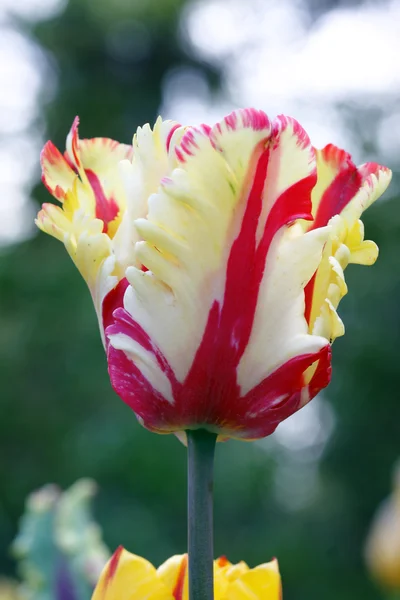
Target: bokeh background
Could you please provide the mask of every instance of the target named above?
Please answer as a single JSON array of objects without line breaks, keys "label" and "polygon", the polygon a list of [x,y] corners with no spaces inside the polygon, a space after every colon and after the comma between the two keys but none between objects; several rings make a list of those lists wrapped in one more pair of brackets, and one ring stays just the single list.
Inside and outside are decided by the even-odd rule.
[{"label": "bokeh background", "polygon": [[232,442],[219,445],[216,469],[215,514],[216,553],[254,565],[279,556],[286,600],[377,600],[384,595],[369,578],[363,562],[363,545],[374,509],[390,489],[391,467],[400,453],[399,345],[400,319],[400,211],[397,173],[400,160],[400,1],[373,2],[329,0],[5,0],[0,0],[0,465],[0,573],[13,574],[14,564],[9,552],[27,493],[49,481],[66,487],[82,476],[95,478],[100,486],[94,509],[103,526],[105,541],[113,550],[119,543],[157,563],[186,548],[185,450],[173,436],[156,436],[139,427],[132,412],[112,393],[89,294],[61,244],[36,230],[31,223],[40,203],[50,198],[40,183],[38,156],[42,144],[50,137],[61,149],[75,114],[81,115],[81,137],[107,136],[129,143],[138,124],[154,121],[158,113],[185,123],[213,122],[237,106],[254,105],[272,115],[284,112],[301,121],[317,147],[332,142],[350,149],[357,161],[377,160],[396,171],[392,189],[364,215],[367,235],[378,243],[382,254],[374,268],[350,267],[346,272],[350,292],[339,308],[348,333],[334,344],[332,384],[318,399],[278,428],[271,438],[251,444]]}]

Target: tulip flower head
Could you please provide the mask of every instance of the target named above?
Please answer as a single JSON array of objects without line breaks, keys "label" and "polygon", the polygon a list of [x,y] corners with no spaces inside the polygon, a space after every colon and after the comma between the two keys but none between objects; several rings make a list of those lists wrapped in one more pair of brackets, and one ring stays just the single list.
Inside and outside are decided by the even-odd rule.
[{"label": "tulip flower head", "polygon": [[[179,555],[171,557],[157,569],[145,559],[130,553],[120,547],[114,554],[103,570],[91,600],[141,600],[145,598],[149,600],[188,600],[188,582],[187,555]],[[276,560],[250,569],[246,563],[231,564],[226,558],[222,557],[214,561],[214,576],[215,600],[273,600],[281,600],[281,581]]]},{"label": "tulip flower head", "polygon": [[253,439],[271,434],[279,423],[311,400],[329,382],[331,371],[331,343],[345,331],[336,310],[347,289],[343,271],[349,263],[373,264],[379,251],[373,242],[365,241],[361,213],[387,189],[391,171],[373,162],[356,167],[348,153],[332,145],[316,151],[303,128],[292,118],[280,116],[271,122],[264,112],[246,108],[232,113],[214,126],[183,127],[174,122],[158,119],[153,130],[147,125],[138,129],[130,147],[105,138],[79,140],[77,119],[73,124],[64,156],[48,141],[42,153],[43,182],[62,205],[44,204],[36,220],[39,227],[62,241],[90,288],[107,354],[110,377],[115,391],[134,411],[142,423],[152,431],[182,433],[185,429],[204,428],[228,438]]}]

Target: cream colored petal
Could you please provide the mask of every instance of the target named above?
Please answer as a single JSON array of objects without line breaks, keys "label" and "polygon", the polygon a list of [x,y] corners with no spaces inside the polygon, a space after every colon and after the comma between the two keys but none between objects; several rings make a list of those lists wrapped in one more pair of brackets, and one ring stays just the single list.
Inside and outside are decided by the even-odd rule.
[{"label": "cream colored petal", "polygon": [[148,198],[159,189],[162,179],[167,176],[177,163],[177,159],[173,151],[174,145],[183,133],[183,128],[173,121],[163,121],[159,117],[152,131],[148,124],[138,129],[133,141],[133,160],[124,160],[119,163],[119,175],[124,188],[124,193],[126,200],[126,207],[120,224],[113,241],[113,246],[120,269],[124,271],[129,266],[135,266],[141,268],[140,260],[134,255],[135,243],[140,240],[140,234],[134,223],[139,217],[146,217],[148,210]]}]

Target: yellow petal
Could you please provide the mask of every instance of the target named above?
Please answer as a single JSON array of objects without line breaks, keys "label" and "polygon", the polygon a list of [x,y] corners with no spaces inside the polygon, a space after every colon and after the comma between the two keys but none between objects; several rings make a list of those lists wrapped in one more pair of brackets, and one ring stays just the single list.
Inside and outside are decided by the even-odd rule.
[{"label": "yellow petal", "polygon": [[183,555],[176,555],[170,558],[161,565],[157,570],[158,576],[168,589],[176,600],[188,600],[188,560],[187,553]]},{"label": "yellow petal", "polygon": [[228,581],[233,581],[240,577],[249,571],[249,567],[243,560],[238,563],[234,564],[228,564],[225,569],[225,575]]},{"label": "yellow petal", "polygon": [[350,250],[350,255],[349,262],[356,264],[367,265],[373,265],[378,258],[379,250],[375,242],[368,240],[364,241],[364,226],[361,220],[357,220],[347,234],[345,242]]},{"label": "yellow petal", "polygon": [[[187,555],[176,555],[164,562],[157,570],[146,560],[130,553],[120,547],[114,554],[104,569],[101,575],[93,596],[91,600],[188,600],[188,578]],[[215,600],[281,600],[281,586],[278,565],[276,559],[270,562],[251,569],[243,562],[233,565],[224,557],[214,561],[214,594]]]},{"label": "yellow petal", "polygon": [[329,299],[326,299],[320,310],[320,314],[316,319],[313,328],[313,334],[324,337],[332,343],[336,338],[342,336],[345,332],[343,323]]},{"label": "yellow petal", "polygon": [[155,567],[145,559],[128,552],[121,547],[114,554],[103,570],[91,600],[173,600],[173,596],[157,575]]},{"label": "yellow petal", "polygon": [[276,560],[270,563],[264,564],[249,570],[231,582],[227,590],[226,596],[227,600],[279,600],[281,597],[281,582]]},{"label": "yellow petal", "polygon": [[64,242],[65,233],[71,231],[71,222],[67,217],[62,209],[53,204],[45,203],[39,212],[35,221],[36,225],[43,231],[54,237],[60,241]]}]

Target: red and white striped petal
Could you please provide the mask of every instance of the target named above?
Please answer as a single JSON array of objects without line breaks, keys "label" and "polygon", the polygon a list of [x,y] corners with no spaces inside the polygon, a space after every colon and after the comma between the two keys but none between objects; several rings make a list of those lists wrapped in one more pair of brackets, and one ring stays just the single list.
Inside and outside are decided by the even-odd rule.
[{"label": "red and white striped petal", "polygon": [[251,335],[238,369],[238,380],[241,385],[243,392],[247,392],[282,364],[298,355],[316,353],[327,344],[326,339],[315,335],[309,335],[307,322],[304,317],[304,286],[310,280],[320,263],[322,250],[329,234],[329,228],[322,228],[291,239],[290,233],[276,240],[269,252],[262,281]]},{"label": "red and white striped petal", "polygon": [[304,286],[317,268],[328,233],[327,227],[305,235],[291,231],[290,225],[298,219],[311,219],[311,192],[316,180],[314,151],[304,130],[292,119],[280,117],[271,125],[264,113],[248,110],[235,113],[213,128],[187,129],[175,151],[180,165],[162,185],[161,190],[149,198],[149,218],[137,220],[136,226],[143,240],[136,245],[138,259],[149,271],[128,268],[127,277],[132,286],[125,293],[125,311],[116,311],[116,323],[106,330],[110,340],[109,361],[111,379],[119,395],[130,404],[148,427],[159,430],[181,429],[200,422],[238,437],[256,437],[271,432],[271,411],[276,415],[296,410],[308,392],[302,374],[326,352],[327,340],[308,335],[304,311]]},{"label": "red and white striped petal", "polygon": [[103,231],[112,238],[118,225],[117,218],[125,210],[125,195],[118,169],[119,162],[123,159],[132,156],[132,147],[124,145],[106,138],[97,138],[90,140],[79,140],[78,133],[78,118],[76,118],[67,139],[67,150],[64,157],[50,141],[46,144],[41,155],[41,161],[44,181],[46,186],[57,199],[63,202],[67,193],[73,191],[76,200],[72,210],[71,202],[68,211],[64,205],[63,209],[69,221],[74,222],[74,211],[78,212],[86,218],[94,220],[99,219],[103,222]]},{"label": "red and white striped petal", "polygon": [[113,238],[125,207],[125,195],[118,169],[119,162],[124,159],[132,159],[132,147],[107,138],[79,139],[78,128],[79,120],[76,116],[67,138],[66,159],[78,173],[86,193],[90,197],[91,203],[90,209],[94,217],[103,221],[103,230]]},{"label": "red and white striped petal", "polygon": [[349,154],[331,144],[316,152],[318,179],[312,195],[314,221],[311,228],[316,228],[326,225],[333,216],[340,215],[344,218],[348,229],[360,218],[362,213],[385,191],[390,182],[391,174],[389,169],[375,163],[366,163],[357,168]]},{"label": "red and white striped petal", "polygon": [[317,272],[306,288],[306,313],[310,332],[326,337],[330,342],[344,333],[344,326],[336,311],[340,300],[347,292],[343,271],[349,263],[369,265],[374,263],[378,255],[378,248],[373,241],[364,241],[364,228],[360,218],[362,212],[372,204],[385,190],[390,182],[391,174],[390,170],[375,163],[367,163],[359,167],[355,166],[348,153],[332,145],[328,145],[322,150],[316,151],[318,180],[312,194],[314,222],[308,228],[317,229],[329,223],[331,229],[330,242],[325,248],[323,258]]}]

